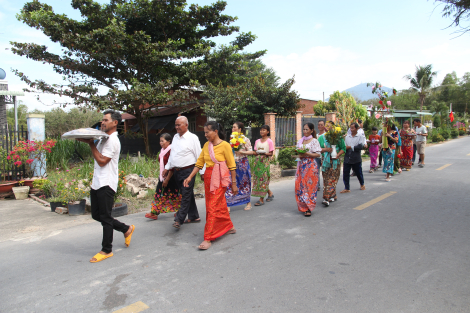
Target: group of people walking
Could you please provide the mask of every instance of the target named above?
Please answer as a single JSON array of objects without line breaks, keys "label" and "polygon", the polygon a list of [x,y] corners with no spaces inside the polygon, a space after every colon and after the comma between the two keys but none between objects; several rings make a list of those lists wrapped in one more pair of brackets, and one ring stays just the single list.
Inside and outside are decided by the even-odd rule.
[{"label": "group of people walking", "polygon": [[[204,133],[207,141],[202,148],[198,137],[188,130],[188,119],[182,115],[175,120],[176,135],[162,134],[160,138],[161,151],[159,157],[159,180],[150,212],[145,217],[156,220],[161,213],[174,212],[173,227],[180,229],[184,224],[201,222],[194,195],[195,178],[198,172],[204,182],[206,209],[206,222],[204,230],[204,240],[198,247],[202,250],[208,250],[215,239],[226,234],[235,234],[236,230],[230,218],[230,206],[245,205],[245,210],[252,210],[251,197],[260,197],[254,206],[261,206],[274,200],[274,193],[269,189],[270,179],[270,162],[275,150],[274,144],[270,138],[270,127],[264,124],[260,129],[261,138],[257,140],[253,146],[248,138],[243,136],[242,144],[235,151],[226,140],[225,133],[221,125],[214,121],[207,122],[204,127]],[[298,156],[297,170],[295,178],[295,197],[298,210],[308,217],[316,207],[320,176],[323,176],[323,205],[327,206],[338,200],[336,190],[342,165],[340,157],[344,154],[343,175],[344,189],[341,193],[350,192],[350,169],[360,182],[361,190],[365,190],[361,153],[370,143],[371,165],[371,173],[378,168],[377,157],[382,156],[384,161],[383,171],[387,174],[387,181],[394,170],[397,145],[402,147],[402,152],[398,157],[399,167],[411,169],[410,160],[414,156],[410,151],[414,145],[420,156],[420,166],[424,166],[425,127],[421,127],[420,121],[415,120],[417,128],[413,131],[405,124],[399,135],[394,125],[388,124],[386,136],[388,140],[388,147],[382,147],[380,133],[375,129],[367,141],[360,121],[351,124],[347,135],[334,147],[329,143],[325,134],[331,127],[335,127],[334,122],[318,122],[319,134],[311,122],[303,125],[303,137],[297,142]],[[90,144],[95,162],[95,168],[92,185],[91,198],[92,215],[95,220],[100,221],[103,227],[102,250],[89,261],[98,262],[112,256],[113,229],[124,233],[125,245],[129,246],[135,229],[134,225],[128,226],[111,217],[113,199],[117,186],[118,163],[120,146],[116,130],[121,118],[120,113],[110,110],[103,113],[102,130],[108,133],[109,138],[100,140],[96,147],[93,140],[81,140]],[[237,122],[232,125],[232,133],[244,134],[244,123]],[[251,170],[248,155],[256,156]],[[413,144],[415,134],[422,137]],[[333,158],[333,149],[337,150]]]}]

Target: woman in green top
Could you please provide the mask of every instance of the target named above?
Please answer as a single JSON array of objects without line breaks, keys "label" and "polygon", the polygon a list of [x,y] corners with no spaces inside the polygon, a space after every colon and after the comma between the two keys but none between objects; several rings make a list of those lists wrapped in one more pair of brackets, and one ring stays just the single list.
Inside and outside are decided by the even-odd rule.
[{"label": "woman in green top", "polygon": [[[331,156],[332,149],[330,144],[326,138],[324,134],[318,138],[322,151],[323,163],[321,169],[322,169],[323,183],[323,198],[322,205],[329,206],[330,202],[337,201],[336,191],[336,187],[341,173],[341,163],[340,156],[345,153],[346,148],[345,143],[343,138],[340,139],[339,143],[336,147],[337,157],[333,159]],[[334,127],[334,122],[330,121],[325,125],[326,132],[331,128],[329,127]]]}]

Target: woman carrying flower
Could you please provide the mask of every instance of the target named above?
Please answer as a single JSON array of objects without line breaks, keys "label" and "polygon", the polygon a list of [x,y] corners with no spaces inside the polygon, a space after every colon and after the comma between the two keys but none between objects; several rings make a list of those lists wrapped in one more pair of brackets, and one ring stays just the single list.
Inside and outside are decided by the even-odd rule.
[{"label": "woman carrying flower", "polygon": [[383,162],[384,160],[383,172],[386,173],[386,181],[390,181],[390,177],[391,177],[394,171],[394,160],[396,145],[398,141],[398,132],[394,130],[395,126],[390,122],[386,122],[387,130],[383,135],[387,142],[388,147],[382,147],[383,151]]},{"label": "woman carrying flower", "polygon": [[145,217],[152,219],[157,220],[160,213],[177,212],[181,204],[181,196],[179,193],[179,188],[177,183],[173,176],[173,172],[171,170],[165,179],[164,179],[162,175],[164,168],[168,161],[170,156],[172,138],[170,134],[164,132],[160,137],[161,150],[159,156],[159,165],[160,170],[159,181],[156,188],[154,199],[151,204],[151,212],[146,214]]},{"label": "woman carrying flower", "polygon": [[264,205],[264,197],[268,194],[266,201],[269,202],[273,200],[274,196],[271,190],[269,190],[270,176],[270,158],[273,154],[274,150],[274,144],[270,138],[270,127],[267,125],[263,125],[260,129],[260,134],[262,138],[256,141],[254,147],[254,151],[241,151],[240,153],[244,155],[255,155],[257,156],[254,163],[253,168],[254,179],[253,180],[252,196],[256,197],[260,197],[260,200],[255,203],[255,206],[259,206]]},{"label": "woman carrying flower", "polygon": [[315,159],[321,156],[322,149],[316,137],[314,126],[312,123],[306,123],[303,127],[303,133],[304,137],[299,140],[296,146],[297,150],[307,151],[303,153],[299,153],[300,160],[297,164],[297,168],[295,184],[295,195],[298,208],[299,211],[304,213],[305,216],[311,216],[311,212],[316,208],[316,199],[319,176],[319,169]]},{"label": "woman carrying flower", "polygon": [[401,167],[408,171],[412,168],[413,149],[413,138],[417,137],[414,130],[410,128],[410,121],[406,120],[404,121],[402,130],[400,132],[400,136],[402,140],[401,151],[401,156],[400,161]]},{"label": "woman carrying flower", "polygon": [[[322,167],[321,167],[323,179],[323,198],[322,205],[329,206],[330,202],[337,201],[336,188],[341,172],[341,161],[340,156],[345,153],[346,149],[344,140],[342,136],[338,136],[338,141],[335,147],[337,154],[336,158],[331,158],[332,147],[325,135],[319,137],[318,141],[322,149],[323,161]],[[338,127],[334,128],[334,122],[330,121],[325,125],[327,133],[328,133],[332,127],[340,133],[342,129]]]},{"label": "woman carrying flower", "polygon": [[210,121],[205,124],[204,128],[205,136],[208,140],[205,144],[192,172],[184,181],[184,186],[188,188],[192,179],[197,173],[201,169],[206,165],[206,169],[203,177],[205,188],[206,212],[206,223],[204,231],[204,241],[199,245],[199,249],[204,250],[209,249],[213,240],[225,234],[235,234],[236,230],[233,226],[227,206],[225,195],[227,186],[231,186],[233,194],[236,195],[238,191],[236,177],[236,165],[230,144],[224,141],[225,135],[220,125],[214,121]]},{"label": "woman carrying flower", "polygon": [[232,127],[232,133],[239,137],[242,142],[239,146],[238,151],[235,152],[236,172],[236,178],[238,190],[238,194],[234,195],[231,186],[228,186],[225,195],[227,204],[230,213],[230,207],[239,205],[246,204],[245,210],[251,210],[251,172],[248,158],[240,153],[242,151],[252,151],[251,141],[246,137],[244,135],[245,128],[243,122],[235,122]]}]

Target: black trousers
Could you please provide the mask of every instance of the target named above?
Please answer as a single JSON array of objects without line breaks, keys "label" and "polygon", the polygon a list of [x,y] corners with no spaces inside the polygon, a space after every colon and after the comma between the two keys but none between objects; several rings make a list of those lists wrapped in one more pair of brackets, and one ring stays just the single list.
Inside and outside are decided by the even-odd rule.
[{"label": "black trousers", "polygon": [[382,165],[382,161],[383,157],[382,152],[382,148],[380,148],[379,151],[379,155],[378,160],[379,158],[378,164],[381,165]]},{"label": "black trousers", "polygon": [[120,232],[125,233],[129,230],[129,226],[126,225],[115,219],[111,216],[113,204],[114,204],[114,196],[115,192],[109,186],[105,186],[97,190],[91,189],[90,192],[91,208],[92,218],[101,223],[103,228],[102,251],[106,253],[112,253],[113,230],[116,230]]},{"label": "black trousers", "polygon": [[359,163],[352,164],[344,163],[343,166],[343,180],[345,187],[346,190],[350,190],[350,172],[352,168],[355,173],[362,187],[364,185],[364,181],[362,169],[362,162],[357,162]]},{"label": "black trousers", "polygon": [[199,216],[196,204],[194,195],[194,191],[195,177],[190,181],[189,187],[184,187],[183,184],[184,180],[190,175],[194,167],[189,168],[178,171],[175,170],[173,176],[174,176],[179,187],[182,197],[181,206],[176,215],[174,220],[183,225],[186,215],[190,220],[194,220],[199,218]]}]

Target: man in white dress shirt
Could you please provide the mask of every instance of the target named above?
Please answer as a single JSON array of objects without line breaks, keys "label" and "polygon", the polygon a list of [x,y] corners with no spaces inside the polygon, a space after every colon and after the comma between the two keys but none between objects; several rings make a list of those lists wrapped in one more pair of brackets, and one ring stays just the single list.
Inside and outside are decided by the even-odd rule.
[{"label": "man in white dress shirt", "polygon": [[[199,138],[188,130],[188,121],[186,117],[180,115],[175,122],[175,126],[177,133],[173,139],[171,153],[168,161],[163,172],[165,178],[169,170],[173,170],[173,175],[178,183],[182,197],[181,206],[175,217],[173,227],[180,228],[183,223],[200,222],[200,220],[194,196],[194,190],[195,176],[191,181],[188,188],[183,186],[184,181],[191,173],[202,150]],[[204,174],[204,169],[199,172]],[[187,215],[188,219],[185,220]]]},{"label": "man in white dress shirt", "polygon": [[94,170],[90,193],[92,219],[101,222],[103,229],[102,250],[89,261],[93,263],[98,262],[113,256],[112,249],[113,235],[113,231],[116,230],[123,233],[125,238],[125,245],[129,246],[131,238],[135,228],[134,225],[129,226],[113,218],[111,215],[114,202],[114,196],[116,192],[118,183],[118,164],[121,147],[120,141],[118,137],[117,126],[121,122],[122,118],[119,112],[112,110],[106,110],[101,123],[101,129],[109,135],[109,137],[101,139],[95,147],[94,139],[76,139],[89,144],[94,160]]},{"label": "man in white dress shirt", "polygon": [[360,190],[365,190],[364,180],[362,170],[362,162],[361,151],[364,147],[364,142],[362,136],[358,134],[359,126],[357,123],[352,123],[350,126],[351,133],[347,135],[345,139],[346,151],[344,159],[343,168],[343,180],[345,188],[341,193],[350,193],[350,173],[351,167],[356,174],[358,179],[361,186]]}]

